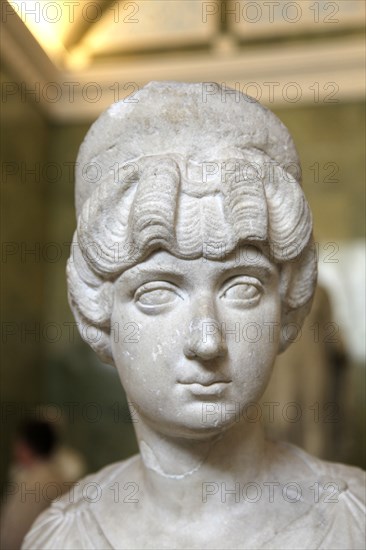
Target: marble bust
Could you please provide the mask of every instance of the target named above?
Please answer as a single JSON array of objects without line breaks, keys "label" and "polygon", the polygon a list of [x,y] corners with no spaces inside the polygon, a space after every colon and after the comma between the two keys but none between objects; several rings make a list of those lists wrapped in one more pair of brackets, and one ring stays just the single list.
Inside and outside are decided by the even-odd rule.
[{"label": "marble bust", "polygon": [[[77,225],[67,271],[70,304],[83,336],[103,361],[115,365],[130,402],[135,404],[135,425],[140,454],[87,477],[39,517],[24,541],[23,549],[204,549],[316,549],[362,549],[365,542],[364,473],[357,468],[322,461],[294,446],[265,440],[260,422],[251,422],[242,412],[261,397],[268,383],[275,357],[291,343],[292,331],[301,325],[310,308],[316,282],[316,256],[313,243],[311,213],[302,190],[299,158],[290,134],[276,116],[253,99],[215,85],[154,81],[137,92],[134,103],[116,102],[93,124],[80,149],[76,177]],[[133,327],[133,335],[126,336],[126,327]]]}]

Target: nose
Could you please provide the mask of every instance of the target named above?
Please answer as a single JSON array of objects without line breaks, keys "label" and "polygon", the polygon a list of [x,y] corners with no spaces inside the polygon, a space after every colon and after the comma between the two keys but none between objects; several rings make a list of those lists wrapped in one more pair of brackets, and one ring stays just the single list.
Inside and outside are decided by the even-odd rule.
[{"label": "nose", "polygon": [[217,319],[213,308],[207,302],[203,304],[202,300],[195,306],[199,311],[200,315],[196,315],[192,317],[188,328],[188,332],[184,346],[183,352],[187,358],[192,358],[196,357],[206,361],[224,356],[227,352],[227,347],[220,324]]}]

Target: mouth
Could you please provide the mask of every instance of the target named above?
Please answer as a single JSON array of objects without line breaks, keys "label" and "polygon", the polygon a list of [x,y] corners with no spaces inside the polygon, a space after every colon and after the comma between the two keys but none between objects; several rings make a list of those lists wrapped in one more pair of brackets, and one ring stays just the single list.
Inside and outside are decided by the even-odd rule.
[{"label": "mouth", "polygon": [[218,396],[224,392],[231,383],[231,380],[217,380],[209,382],[198,382],[194,381],[190,382],[180,382],[180,384],[187,387],[191,394],[198,396]]}]

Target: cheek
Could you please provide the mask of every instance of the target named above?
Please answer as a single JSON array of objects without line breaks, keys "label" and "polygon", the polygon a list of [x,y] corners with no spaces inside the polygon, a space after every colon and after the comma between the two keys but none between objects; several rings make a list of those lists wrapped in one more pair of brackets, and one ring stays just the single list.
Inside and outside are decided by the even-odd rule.
[{"label": "cheek", "polygon": [[274,295],[270,301],[268,301],[260,312],[256,321],[255,331],[253,328],[254,337],[253,348],[257,351],[260,361],[264,364],[272,364],[277,356],[279,348],[281,327],[281,304],[279,296]]},{"label": "cheek", "polygon": [[226,322],[226,326],[231,328],[226,337],[230,356],[234,363],[237,374],[244,384],[266,383],[270,376],[275,359],[278,353],[280,336],[281,320],[281,307],[280,298],[273,293],[269,299],[263,301],[258,307],[246,311],[238,312],[237,316],[231,315]]},{"label": "cheek", "polygon": [[111,339],[112,353],[124,387],[128,392],[128,387],[142,383],[150,384],[150,388],[162,386],[162,376],[167,383],[171,370],[171,366],[177,361],[181,344],[182,332],[180,324],[174,323],[174,319],[167,319],[163,316],[153,316],[145,315],[135,309],[131,310],[125,303],[123,306],[117,306],[113,308]]},{"label": "cheek", "polygon": [[232,309],[226,308],[222,313],[224,320],[223,327],[229,342],[239,342],[243,345],[258,344],[256,347],[268,348],[271,349],[273,344],[278,346],[280,334],[281,322],[281,304],[279,296],[275,293],[271,293],[271,295],[262,300],[256,307],[248,309]]}]

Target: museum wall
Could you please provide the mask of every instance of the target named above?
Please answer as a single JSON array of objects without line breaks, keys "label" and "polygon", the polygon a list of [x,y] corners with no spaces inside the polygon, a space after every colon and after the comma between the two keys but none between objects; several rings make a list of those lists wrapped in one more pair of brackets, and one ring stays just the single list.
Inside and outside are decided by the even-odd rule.
[{"label": "museum wall", "polygon": [[[363,300],[364,292],[364,216],[363,212],[365,168],[363,151],[365,144],[363,103],[342,103],[331,106],[308,106],[301,108],[276,110],[278,116],[289,127],[299,151],[303,170],[303,186],[313,213],[314,234],[319,256],[319,284],[311,312],[294,344],[277,359],[271,383],[262,401],[280,401],[274,423],[267,422],[269,432],[281,439],[287,439],[326,459],[365,465],[364,425],[363,420],[365,411],[364,324]],[[297,410],[289,404],[293,401],[302,404]]]},{"label": "museum wall", "polygon": [[[46,161],[49,132],[47,123],[35,104],[22,101],[20,94],[15,94],[8,102],[2,103],[1,150],[2,183],[1,188],[1,224],[2,246],[1,285],[1,317],[2,331],[1,354],[1,396],[2,400],[1,419],[1,481],[4,479],[10,456],[11,440],[16,426],[22,416],[32,411],[34,404],[41,402],[45,376],[45,368],[42,338],[38,332],[43,320],[45,307],[44,296],[45,272],[45,263],[40,253],[41,245],[47,241],[46,217],[47,213],[47,186],[45,180],[38,175],[38,170]],[[11,80],[9,74],[1,73],[2,84]]]}]

